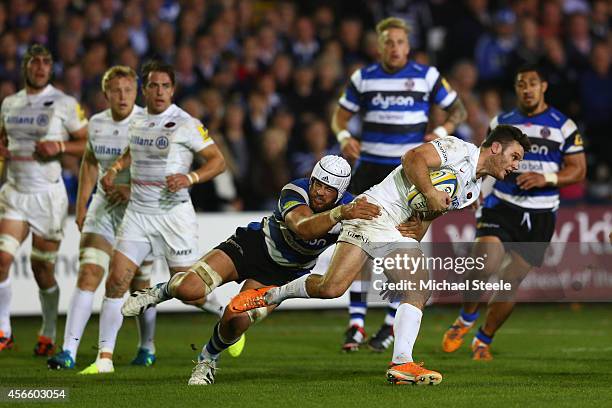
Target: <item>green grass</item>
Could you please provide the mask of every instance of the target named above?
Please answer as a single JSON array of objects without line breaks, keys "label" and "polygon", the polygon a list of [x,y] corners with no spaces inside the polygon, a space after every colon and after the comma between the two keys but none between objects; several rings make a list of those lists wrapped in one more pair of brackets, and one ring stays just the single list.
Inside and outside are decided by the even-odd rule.
[{"label": "green grass", "polygon": [[[158,316],[157,337],[158,363],[152,368],[130,368],[129,363],[135,352],[136,330],[133,320],[127,318],[119,337],[115,357],[116,374],[96,376],[77,376],[75,371],[49,372],[43,359],[32,357],[31,350],[40,320],[33,318],[13,318],[13,327],[19,349],[0,353],[0,387],[66,387],[70,389],[69,405],[120,407],[189,406],[222,408],[237,406],[292,407],[316,406],[347,407],[418,406],[478,407],[535,406],[610,406],[612,402],[612,310],[608,304],[575,306],[564,305],[520,305],[495,340],[493,351],[495,359],[490,362],[471,362],[467,344],[451,356],[438,350],[442,333],[455,317],[457,308],[433,307],[426,310],[414,357],[426,362],[427,367],[441,371],[445,379],[438,387],[392,386],[386,383],[384,374],[391,353],[377,354],[364,350],[348,355],[338,352],[347,317],[344,311],[297,311],[277,312],[249,332],[244,354],[236,359],[223,355],[215,386],[186,387],[196,353],[191,348],[192,343],[199,349],[209,336],[214,322],[212,316],[204,314],[162,314]],[[94,360],[97,337],[97,318],[92,318],[82,342],[77,368],[81,369]],[[373,333],[383,317],[383,310],[371,310],[368,319],[368,329]],[[63,333],[63,319],[59,329]]]}]

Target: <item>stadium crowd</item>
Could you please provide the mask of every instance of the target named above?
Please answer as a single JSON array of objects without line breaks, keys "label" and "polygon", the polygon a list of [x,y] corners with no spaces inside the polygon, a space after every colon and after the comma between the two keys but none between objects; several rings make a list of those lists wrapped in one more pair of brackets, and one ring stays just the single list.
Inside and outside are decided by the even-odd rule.
[{"label": "stadium crowd", "polygon": [[[608,202],[612,197],[612,136],[612,42],[610,2],[603,0],[519,0],[497,1],[478,0],[312,1],[214,0],[9,0],[0,2],[0,101],[22,88],[21,59],[29,44],[36,42],[49,46],[54,56],[54,84],[80,101],[88,116],[107,108],[107,102],[99,86],[103,72],[115,63],[137,68],[149,58],[156,57],[175,65],[177,81],[176,103],[195,117],[200,118],[224,153],[229,171],[212,181],[192,188],[192,197],[197,210],[215,211],[268,210],[274,207],[279,190],[292,178],[305,176],[324,154],[339,154],[339,147],[328,123],[344,85],[354,70],[377,59],[377,42],[374,26],[376,20],[391,15],[403,18],[411,25],[411,59],[440,68],[467,107],[468,119],[457,130],[455,135],[478,144],[484,139],[491,118],[514,105],[513,70],[527,62],[543,65],[548,81],[547,101],[578,122],[586,144],[589,169],[587,183],[566,188],[561,195],[568,202]],[[65,181],[74,202],[79,168],[78,159],[67,156],[63,160]],[[358,121],[353,122],[352,134],[359,134]],[[430,125],[435,128],[437,117],[435,110]]]}]

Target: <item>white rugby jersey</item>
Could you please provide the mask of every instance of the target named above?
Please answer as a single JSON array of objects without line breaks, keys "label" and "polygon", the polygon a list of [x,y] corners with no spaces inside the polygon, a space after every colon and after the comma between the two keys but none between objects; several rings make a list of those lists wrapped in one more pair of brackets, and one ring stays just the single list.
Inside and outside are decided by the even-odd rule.
[{"label": "white rugby jersey", "polygon": [[[88,125],[88,136],[87,149],[92,152],[98,163],[98,182],[96,194],[105,197],[105,192],[101,185],[101,179],[108,169],[126,149],[128,145],[128,125],[133,116],[137,113],[142,112],[143,108],[135,105],[131,113],[124,119],[118,122],[113,119],[111,110],[108,109],[92,116]],[[115,184],[129,184],[130,178],[129,169],[125,169],[118,173],[115,180]]]},{"label": "white rugby jersey", "polygon": [[87,120],[77,100],[48,84],[40,93],[33,95],[28,95],[24,89],[15,94],[5,98],[2,104],[0,117],[1,125],[5,130],[8,137],[8,148],[11,154],[8,164],[8,170],[7,179],[17,190],[25,193],[45,191],[54,183],[61,179],[61,165],[59,160],[41,161],[34,157],[36,141],[69,141],[69,133],[77,131],[87,125]]},{"label": "white rugby jersey", "polygon": [[[476,168],[480,152],[478,147],[453,136],[447,136],[428,142],[434,146],[440,157],[441,163],[440,169],[452,171],[457,175],[458,183],[458,191],[451,203],[450,210],[460,209],[469,205],[479,197],[480,189],[482,180],[476,178]],[[401,165],[396,168],[380,183],[367,190],[365,194],[373,198],[390,214],[396,225],[405,222],[412,214],[413,210],[409,207],[407,199],[408,193],[412,185],[407,179]]]},{"label": "white rugby jersey", "polygon": [[139,212],[158,214],[162,214],[177,205],[190,199],[188,189],[185,188],[173,193],[168,190],[166,184],[166,176],[174,174],[186,174],[190,171],[193,160],[194,154],[214,143],[202,123],[177,106],[173,104],[165,111],[157,115],[149,114],[146,109],[133,115],[128,131],[131,160],[130,172],[131,176],[131,197],[127,208]]}]

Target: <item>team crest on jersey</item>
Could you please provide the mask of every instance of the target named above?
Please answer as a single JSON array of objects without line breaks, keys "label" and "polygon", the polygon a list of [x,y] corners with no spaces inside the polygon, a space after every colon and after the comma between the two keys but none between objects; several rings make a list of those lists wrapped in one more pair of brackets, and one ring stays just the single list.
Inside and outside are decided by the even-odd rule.
[{"label": "team crest on jersey", "polygon": [[159,149],[164,149],[168,147],[169,141],[167,137],[165,136],[159,136],[155,141],[155,146]]},{"label": "team crest on jersey", "polygon": [[165,124],[164,127],[167,128],[171,128],[175,126],[177,124],[174,122],[169,122]]},{"label": "team crest on jersey", "polygon": [[472,198],[472,192],[468,192],[466,196],[466,197],[468,200]]},{"label": "team crest on jersey", "polygon": [[41,114],[37,116],[36,120],[36,124],[41,127],[43,127],[47,126],[49,122],[49,118],[48,115],[44,114]]},{"label": "team crest on jersey", "polygon": [[148,124],[148,127],[151,128],[155,126],[155,124],[156,123],[152,122]]},{"label": "team crest on jersey", "polygon": [[405,83],[405,86],[406,90],[412,90],[414,87],[414,81],[411,79],[407,79]]},{"label": "team crest on jersey", "polygon": [[543,138],[547,139],[546,138],[550,137],[551,133],[550,129],[547,127],[543,127],[540,132],[540,134]]}]

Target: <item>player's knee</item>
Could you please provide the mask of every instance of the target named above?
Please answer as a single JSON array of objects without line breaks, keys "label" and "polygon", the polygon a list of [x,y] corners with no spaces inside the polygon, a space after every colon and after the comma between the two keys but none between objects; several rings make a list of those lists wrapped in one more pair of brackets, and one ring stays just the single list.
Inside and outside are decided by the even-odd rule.
[{"label": "player's knee", "polygon": [[324,280],[319,286],[319,297],[327,299],[331,299],[339,297],[348,289],[348,287],[337,283],[325,282]]},{"label": "player's knee", "polygon": [[6,252],[0,252],[0,280],[3,276],[7,276],[14,259],[14,256]]},{"label": "player's knee", "polygon": [[115,272],[110,274],[109,275],[106,281],[105,290],[106,288],[106,296],[113,298],[121,297],[127,290],[129,285],[130,277],[131,276],[127,276],[126,272],[118,272],[116,269]]},{"label": "player's knee", "polygon": [[103,277],[104,273],[103,269],[100,266],[91,264],[82,264],[79,270],[79,273],[77,281],[77,287],[82,290],[95,291],[99,285]]},{"label": "player's knee", "polygon": [[223,277],[205,261],[201,260],[192,265],[188,272],[189,272],[198,276],[203,284],[204,292],[205,296],[209,294],[217,287],[223,283]]},{"label": "player's knee", "polygon": [[0,278],[3,273],[7,274],[13,262],[15,256],[20,246],[20,242],[16,238],[11,235],[7,234],[0,234]]},{"label": "player's knee", "polygon": [[108,271],[110,260],[110,255],[103,250],[97,248],[91,247],[86,247],[80,250],[79,262],[81,271],[87,268],[91,270],[95,269],[101,271],[101,273],[105,273]]},{"label": "player's knee", "polygon": [[43,250],[32,246],[30,257],[33,269],[35,267],[49,269],[53,269],[58,256],[58,250]]}]

